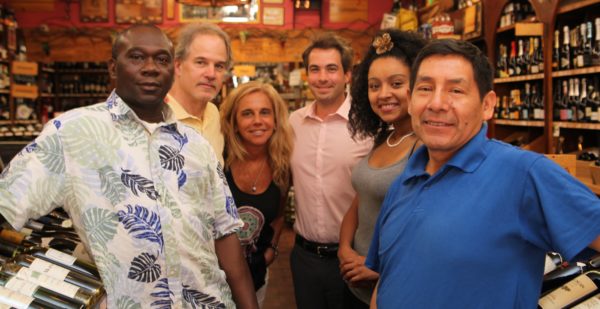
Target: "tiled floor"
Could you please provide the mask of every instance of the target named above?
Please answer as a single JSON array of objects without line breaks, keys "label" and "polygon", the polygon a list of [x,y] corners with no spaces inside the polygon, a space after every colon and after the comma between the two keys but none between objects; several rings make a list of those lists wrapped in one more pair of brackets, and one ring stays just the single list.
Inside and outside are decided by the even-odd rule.
[{"label": "tiled floor", "polygon": [[269,281],[268,285],[263,309],[295,309],[296,307],[289,261],[290,253],[294,243],[294,239],[295,235],[291,226],[285,224],[279,243],[279,249],[280,253],[278,257],[269,268]]}]

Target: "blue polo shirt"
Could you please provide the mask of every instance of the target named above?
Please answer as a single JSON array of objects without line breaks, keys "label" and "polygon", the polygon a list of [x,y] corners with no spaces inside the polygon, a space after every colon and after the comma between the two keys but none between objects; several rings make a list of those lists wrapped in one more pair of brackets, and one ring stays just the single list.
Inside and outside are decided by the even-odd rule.
[{"label": "blue polo shirt", "polygon": [[545,252],[558,251],[569,260],[593,241],[600,233],[600,201],[589,189],[542,155],[520,149],[496,140],[487,139],[485,124],[477,135],[433,176],[424,171],[429,156],[425,147],[418,149],[408,162],[404,173],[393,182],[384,200],[366,262],[367,266],[380,273],[377,301],[379,308],[535,308],[539,297],[543,273]]}]

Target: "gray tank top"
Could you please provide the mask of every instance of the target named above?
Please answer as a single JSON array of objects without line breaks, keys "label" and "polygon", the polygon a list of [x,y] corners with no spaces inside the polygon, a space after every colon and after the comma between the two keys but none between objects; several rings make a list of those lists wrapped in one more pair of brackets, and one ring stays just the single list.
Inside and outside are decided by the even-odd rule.
[{"label": "gray tank top", "polygon": [[[397,162],[389,166],[382,168],[373,168],[368,165],[368,161],[372,154],[371,152],[357,163],[352,172],[352,185],[359,196],[358,219],[358,226],[354,236],[353,248],[359,255],[366,256],[371,242],[376,221],[381,208],[384,198],[391,183],[403,172],[407,162],[414,149],[409,154]],[[369,304],[373,288],[361,288],[349,287],[355,296],[367,304]]]}]

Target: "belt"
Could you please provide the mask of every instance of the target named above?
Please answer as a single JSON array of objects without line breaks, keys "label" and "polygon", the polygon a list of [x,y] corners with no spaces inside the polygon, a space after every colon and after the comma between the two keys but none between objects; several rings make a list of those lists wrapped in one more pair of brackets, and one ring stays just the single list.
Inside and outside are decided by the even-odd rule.
[{"label": "belt", "polygon": [[326,258],[337,257],[338,245],[337,243],[324,244],[310,241],[297,234],[295,240],[296,244],[307,251],[315,254],[322,258]]}]

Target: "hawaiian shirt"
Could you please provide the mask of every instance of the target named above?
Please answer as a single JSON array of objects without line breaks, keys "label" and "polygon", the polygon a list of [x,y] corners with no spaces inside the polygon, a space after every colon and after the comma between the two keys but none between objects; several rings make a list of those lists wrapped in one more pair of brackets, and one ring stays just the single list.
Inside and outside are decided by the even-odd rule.
[{"label": "hawaiian shirt", "polygon": [[[239,217],[220,165],[208,142],[191,128],[173,121],[162,122],[153,127],[141,121],[114,91],[106,102],[69,111],[47,124],[40,136],[22,150],[0,175],[0,212],[15,228],[20,229],[30,217],[37,218],[60,206],[69,213],[84,244],[95,260],[107,292],[108,308],[235,308],[231,292],[226,281],[225,274],[219,267],[214,244],[214,240],[236,232],[243,224]],[[167,107],[168,119],[173,119]]]}]

